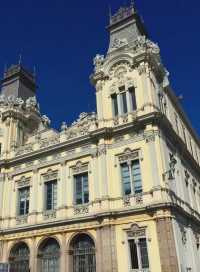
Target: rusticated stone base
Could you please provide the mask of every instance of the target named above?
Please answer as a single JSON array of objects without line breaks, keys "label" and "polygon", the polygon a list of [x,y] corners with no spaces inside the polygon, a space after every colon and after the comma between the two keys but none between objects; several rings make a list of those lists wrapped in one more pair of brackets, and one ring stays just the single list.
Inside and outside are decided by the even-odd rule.
[{"label": "rusticated stone base", "polygon": [[178,263],[176,251],[175,242],[171,218],[160,218],[162,219],[157,219],[157,231],[158,237],[159,247],[161,262],[161,266],[162,272],[179,272],[178,265]]}]

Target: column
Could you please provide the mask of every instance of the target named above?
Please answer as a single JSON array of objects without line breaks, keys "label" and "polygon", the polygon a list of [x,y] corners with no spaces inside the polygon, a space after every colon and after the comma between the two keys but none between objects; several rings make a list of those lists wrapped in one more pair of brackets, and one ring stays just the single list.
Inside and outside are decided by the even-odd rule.
[{"label": "column", "polygon": [[116,272],[118,271],[117,264],[116,242],[115,235],[115,231],[114,226],[104,226],[97,229],[97,243],[96,258],[97,272],[102,272],[102,270],[105,272]]},{"label": "column", "polygon": [[132,107],[132,102],[131,95],[129,91],[127,91],[126,94],[127,105],[128,113],[132,112],[133,106]]},{"label": "column", "polygon": [[38,170],[36,167],[33,171],[33,175],[31,185],[30,192],[31,190],[30,199],[30,211],[32,224],[34,222],[35,224],[36,220],[37,206],[37,201],[38,201],[37,197],[38,185]]},{"label": "column", "polygon": [[36,241],[35,237],[31,239],[30,244],[30,258],[29,262],[30,272],[37,272],[37,256],[36,245]]},{"label": "column", "polygon": [[122,115],[123,112],[122,111],[121,98],[120,94],[117,94],[117,98],[118,110],[119,116]]},{"label": "column", "polygon": [[58,207],[60,208],[64,208],[67,204],[67,188],[66,183],[67,185],[66,168],[66,161],[62,161],[60,167],[60,180],[58,184],[59,188],[58,193],[58,202],[59,200]]},{"label": "column", "polygon": [[99,163],[99,178],[101,189],[101,197],[107,197],[108,195],[108,185],[107,172],[107,168],[106,151],[106,146],[105,144],[101,144],[98,148],[98,152],[99,158],[98,157]]},{"label": "column", "polygon": [[60,271],[64,271],[63,272],[67,271],[67,260],[66,256],[67,258],[66,254],[67,256],[66,241],[66,235],[64,232],[62,235],[61,246],[60,251],[61,249],[60,262]]}]

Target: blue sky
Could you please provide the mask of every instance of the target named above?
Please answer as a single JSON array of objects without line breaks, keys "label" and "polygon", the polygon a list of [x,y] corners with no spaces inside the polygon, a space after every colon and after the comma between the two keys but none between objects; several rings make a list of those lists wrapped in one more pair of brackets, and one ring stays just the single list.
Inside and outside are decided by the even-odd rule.
[{"label": "blue sky", "polygon": [[[81,111],[95,111],[95,91],[88,80],[93,68],[93,57],[98,53],[105,54],[109,44],[109,36],[105,28],[108,23],[108,6],[111,5],[113,12],[122,5],[130,1],[120,0],[86,0],[82,1],[56,0],[22,0],[18,1],[10,0],[6,1],[0,0],[0,31],[1,35],[0,44],[0,70],[2,75],[5,64],[10,65],[18,62],[18,57],[21,53],[23,64],[31,70],[36,65],[38,86],[37,96],[43,113],[47,114],[51,118],[53,127],[59,128],[62,121],[65,121],[69,124],[77,118]],[[143,18],[151,39],[159,44],[163,61],[170,74],[171,84],[177,95],[182,94],[184,98],[182,103],[196,130],[200,133],[200,116],[199,112],[200,88],[199,64],[200,60],[200,1],[196,0],[187,1],[183,0],[135,0],[136,4],[140,14]]]}]

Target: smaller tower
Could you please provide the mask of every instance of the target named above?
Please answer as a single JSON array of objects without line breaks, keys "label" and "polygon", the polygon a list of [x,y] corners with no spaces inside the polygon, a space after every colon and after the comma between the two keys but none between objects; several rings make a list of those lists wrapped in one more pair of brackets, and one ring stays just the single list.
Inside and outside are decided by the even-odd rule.
[{"label": "smaller tower", "polygon": [[137,40],[139,36],[144,36],[148,37],[148,35],[141,18],[138,14],[136,9],[134,5],[134,3],[133,3],[128,7],[121,7],[115,14],[110,16],[110,22],[108,27],[107,28],[110,33],[110,43],[108,53],[110,53],[117,48],[118,48],[124,45],[132,45]]},{"label": "smaller tower", "polygon": [[13,65],[6,71],[5,71],[3,79],[1,81],[1,87],[2,85],[1,94],[6,96],[7,97],[12,96],[16,98],[20,98],[24,100],[24,101],[30,97],[34,97],[36,93],[36,83],[34,75],[24,68],[19,64],[17,65]]}]

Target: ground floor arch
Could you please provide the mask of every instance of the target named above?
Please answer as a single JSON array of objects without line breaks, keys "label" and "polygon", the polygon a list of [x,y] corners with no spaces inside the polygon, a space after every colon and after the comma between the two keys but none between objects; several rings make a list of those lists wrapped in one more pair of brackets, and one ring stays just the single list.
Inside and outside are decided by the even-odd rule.
[{"label": "ground floor arch", "polygon": [[71,259],[72,268],[71,272],[96,272],[96,259],[95,248],[95,244],[93,240],[89,235],[85,234],[80,234],[75,236],[72,240],[70,245],[72,260]]},{"label": "ground floor arch", "polygon": [[22,242],[20,242],[12,247],[10,253],[9,260],[10,268],[10,272],[29,272],[29,260],[30,252],[28,247],[26,243]]},{"label": "ground floor arch", "polygon": [[59,244],[56,239],[52,238],[48,238],[42,242],[38,249],[38,272],[59,272],[60,270],[60,248]]}]

